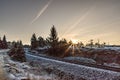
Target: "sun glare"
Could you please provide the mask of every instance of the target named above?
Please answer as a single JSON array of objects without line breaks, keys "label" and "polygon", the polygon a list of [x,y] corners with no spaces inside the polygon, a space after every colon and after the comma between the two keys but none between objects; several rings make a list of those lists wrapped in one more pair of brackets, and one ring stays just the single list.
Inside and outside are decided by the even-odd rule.
[{"label": "sun glare", "polygon": [[78,42],[78,40],[74,39],[71,40],[73,44],[77,44]]}]

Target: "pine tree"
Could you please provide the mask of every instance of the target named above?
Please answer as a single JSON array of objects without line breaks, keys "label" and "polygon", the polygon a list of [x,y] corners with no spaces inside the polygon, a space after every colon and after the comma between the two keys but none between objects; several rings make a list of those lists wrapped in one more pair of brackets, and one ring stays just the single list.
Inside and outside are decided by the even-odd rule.
[{"label": "pine tree", "polygon": [[38,42],[40,47],[44,47],[45,46],[45,42],[44,38],[40,36],[38,39]]},{"label": "pine tree", "polygon": [[52,55],[56,56],[57,54],[58,41],[58,38],[56,28],[54,26],[53,24],[53,26],[50,31],[51,31],[50,34],[50,35],[47,39],[48,43],[50,47],[50,48],[49,52],[51,56]]},{"label": "pine tree", "polygon": [[35,33],[32,35],[31,42],[31,49],[36,49],[38,47],[38,43]]},{"label": "pine tree", "polygon": [[48,43],[49,41],[50,46],[54,48],[57,44],[58,46],[58,39],[57,32],[53,24],[53,28],[52,26],[50,36],[48,39]]},{"label": "pine tree", "polygon": [[67,41],[64,37],[61,41],[60,39],[60,44],[67,44]]},{"label": "pine tree", "polygon": [[23,44],[21,40],[20,40],[19,44],[20,42],[20,46],[23,46]]},{"label": "pine tree", "polygon": [[85,47],[84,46],[83,42],[81,42],[77,44],[79,48]]},{"label": "pine tree", "polygon": [[18,47],[23,47],[22,41],[20,40],[18,41],[17,42]]},{"label": "pine tree", "polygon": [[93,40],[92,38],[89,42],[91,43],[89,44],[91,48],[94,46]]},{"label": "pine tree", "polygon": [[2,41],[0,36],[0,49],[2,49]]},{"label": "pine tree", "polygon": [[5,49],[9,48],[8,47],[6,39],[6,36],[4,34],[3,39],[3,48]]}]

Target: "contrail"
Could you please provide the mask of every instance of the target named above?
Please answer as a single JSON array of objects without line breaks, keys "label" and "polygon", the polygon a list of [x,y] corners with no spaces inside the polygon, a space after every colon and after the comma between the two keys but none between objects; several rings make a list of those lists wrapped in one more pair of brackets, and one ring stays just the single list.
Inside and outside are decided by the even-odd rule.
[{"label": "contrail", "polygon": [[32,20],[31,24],[35,22],[44,12],[49,6],[53,0],[49,0],[47,4],[41,9],[43,10],[40,10],[36,17]]}]

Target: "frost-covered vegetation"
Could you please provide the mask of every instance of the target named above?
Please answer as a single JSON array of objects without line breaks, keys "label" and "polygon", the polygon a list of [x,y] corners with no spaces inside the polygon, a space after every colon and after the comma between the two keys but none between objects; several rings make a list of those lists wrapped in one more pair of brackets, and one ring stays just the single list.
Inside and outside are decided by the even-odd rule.
[{"label": "frost-covered vegetation", "polygon": [[95,64],[97,62],[94,60],[89,58],[79,57],[65,57],[64,59],[72,61],[74,61],[86,63]]},{"label": "frost-covered vegetation", "polygon": [[26,60],[25,56],[25,52],[23,48],[22,43],[21,41],[17,42],[14,42],[13,46],[8,53],[8,54],[11,58],[12,59],[18,61],[25,62]]},{"label": "frost-covered vegetation", "polygon": [[41,57],[32,55],[30,54],[26,54],[27,56],[27,60],[29,61],[33,61],[33,64],[36,64],[41,65],[50,70],[50,72],[52,72],[60,78],[60,80],[119,80],[120,78],[120,73],[118,72],[111,71],[102,69],[94,68],[86,66],[74,64],[69,63],[55,60]]},{"label": "frost-covered vegetation", "polygon": [[6,52],[3,51],[1,52],[0,53],[1,59],[0,57],[1,61],[0,62],[1,62],[5,72],[7,79],[8,80],[58,80],[56,76],[53,74],[48,73],[48,71],[42,66],[38,66],[40,67],[36,66],[37,64],[33,66],[32,63],[26,62],[22,62],[14,61],[9,58],[9,56],[7,56]]},{"label": "frost-covered vegetation", "polygon": [[[37,40],[37,38],[35,34],[32,35],[31,42],[31,52],[35,51],[34,52],[36,53],[45,55],[49,56],[60,57],[60,58],[73,57],[72,60],[76,60],[78,61],[78,58],[86,58],[85,62],[84,60],[79,60],[80,61],[84,62],[89,63],[90,60],[87,59],[91,59],[95,61],[93,62],[100,65],[104,65],[104,63],[109,64],[110,64],[114,63],[120,65],[120,47],[118,46],[112,46],[108,45],[104,42],[100,42],[100,41],[99,39],[96,43],[92,38],[86,45],[84,43],[80,42],[79,42],[75,44],[71,41],[68,42],[66,39],[61,39],[60,41],[56,30],[56,29],[53,24],[53,27],[51,28],[49,37],[48,37],[45,39],[40,36]],[[92,62],[94,61],[90,62],[90,63],[94,63]],[[111,65],[107,65],[109,66]],[[112,67],[114,67],[113,65]],[[35,52],[36,51],[38,52]]]},{"label": "frost-covered vegetation", "polygon": [[118,50],[109,49],[107,48],[108,49],[104,48],[97,48],[93,49],[87,48],[83,48],[85,49],[81,49],[81,53],[79,54],[80,53],[76,54],[76,56],[80,56],[93,59],[95,60],[97,64],[105,65],[103,64],[105,63],[109,64],[113,63],[120,64],[120,51]]}]

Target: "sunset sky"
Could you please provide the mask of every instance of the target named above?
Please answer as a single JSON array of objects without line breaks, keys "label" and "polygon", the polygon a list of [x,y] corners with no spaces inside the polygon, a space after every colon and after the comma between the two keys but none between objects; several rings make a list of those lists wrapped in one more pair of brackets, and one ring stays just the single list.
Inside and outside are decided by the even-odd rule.
[{"label": "sunset sky", "polygon": [[24,44],[30,44],[30,39],[33,33],[36,33],[37,36],[41,36],[45,38],[49,36],[51,25],[55,25],[56,29],[57,29],[58,35],[60,38],[65,38],[68,40],[74,39],[75,40],[81,41],[85,43],[92,39],[96,40],[100,39],[101,42],[105,41],[104,42],[112,44],[120,44],[120,0],[0,0],[0,34],[1,38],[5,33],[7,40],[11,41],[16,40],[22,40]]}]

